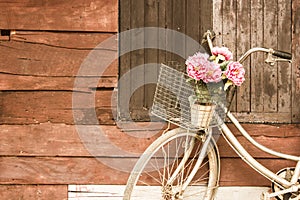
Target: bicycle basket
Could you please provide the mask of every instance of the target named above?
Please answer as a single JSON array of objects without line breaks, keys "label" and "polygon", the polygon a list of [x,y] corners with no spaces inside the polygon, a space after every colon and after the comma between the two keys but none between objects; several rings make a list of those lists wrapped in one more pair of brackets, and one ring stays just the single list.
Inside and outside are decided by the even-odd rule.
[{"label": "bicycle basket", "polygon": [[[195,126],[195,118],[192,116],[195,115],[195,110],[191,103],[191,99],[195,94],[193,86],[187,81],[188,77],[185,73],[176,70],[164,64],[161,64],[159,76],[154,97],[153,104],[151,111],[152,114],[162,119],[170,122],[181,127],[188,129],[204,129],[208,127],[217,126],[223,123],[225,117],[226,95],[223,89],[223,83],[208,84],[208,89],[210,98],[213,103],[213,111],[210,110],[206,107],[202,110],[204,114],[198,115],[196,120],[199,121],[209,118],[211,118],[207,121],[202,121],[202,126]],[[200,107],[195,109],[201,109],[201,105]]]}]

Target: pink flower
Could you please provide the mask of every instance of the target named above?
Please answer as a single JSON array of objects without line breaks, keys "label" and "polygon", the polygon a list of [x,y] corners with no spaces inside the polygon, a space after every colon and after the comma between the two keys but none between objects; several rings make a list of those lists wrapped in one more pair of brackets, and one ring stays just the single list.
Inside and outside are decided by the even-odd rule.
[{"label": "pink flower", "polygon": [[205,78],[206,72],[206,66],[210,63],[208,60],[209,56],[206,54],[204,54],[199,52],[191,56],[187,59],[185,63],[187,66],[187,72],[188,76],[198,81],[198,80],[202,80]]},{"label": "pink flower", "polygon": [[226,47],[213,47],[212,52],[213,55],[215,56],[219,56],[219,55],[223,56],[226,61],[233,59],[233,55],[231,51]]},{"label": "pink flower", "polygon": [[243,65],[238,62],[230,62],[227,67],[227,68],[224,73],[228,79],[232,81],[235,85],[239,86],[243,83],[245,79],[244,77],[245,73],[245,68],[244,70]]},{"label": "pink flower", "polygon": [[222,79],[222,72],[219,65],[216,64],[212,62],[210,63],[206,66],[206,73],[204,79],[203,77],[203,81],[206,83],[211,82],[216,82],[216,83],[221,81]]}]

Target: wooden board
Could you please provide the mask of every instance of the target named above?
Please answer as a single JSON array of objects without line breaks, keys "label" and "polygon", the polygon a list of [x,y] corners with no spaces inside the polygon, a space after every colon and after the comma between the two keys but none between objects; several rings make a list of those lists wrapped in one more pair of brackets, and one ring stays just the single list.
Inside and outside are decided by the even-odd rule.
[{"label": "wooden board", "polygon": [[293,32],[292,36],[293,40],[293,44],[292,46],[294,62],[293,61],[292,76],[292,95],[293,93],[292,100],[292,107],[294,108],[292,111],[292,119],[294,123],[300,123],[300,111],[299,107],[300,103],[300,92],[299,94],[300,88],[300,59],[298,55],[300,54],[300,29],[299,25],[300,21],[300,2],[298,1],[293,1],[293,6],[292,4],[293,10],[293,19],[292,24],[293,22],[292,28]]},{"label": "wooden board", "polygon": [[0,23],[0,29],[23,30],[52,30],[75,31],[86,31],[109,32],[117,32],[118,22],[118,0],[89,0],[85,1],[79,0],[66,1],[52,0],[41,1],[37,0],[30,1],[26,0],[8,2],[4,0],[0,0],[0,18],[2,19]]},{"label": "wooden board", "polygon": [[[1,174],[0,178],[1,184],[76,184],[126,184],[129,174],[110,167],[102,163],[95,158],[87,158],[53,157],[0,157],[0,164]],[[221,159],[221,177],[220,184],[221,186],[230,185],[240,186],[244,185],[253,186],[269,186],[270,182],[253,170],[240,159]],[[295,163],[282,160],[258,159],[259,163],[260,162],[275,172],[287,166],[295,166]],[[128,159],[120,158],[109,159],[109,162],[124,168],[125,170],[124,163],[128,163]],[[137,159],[131,159],[132,167],[136,160]],[[126,165],[126,169],[130,169],[130,167]]]},{"label": "wooden board", "polygon": [[[63,77],[41,76],[27,75],[23,75],[0,73],[0,90],[5,91],[53,91],[72,91],[76,90],[76,91],[80,90],[88,92],[92,90],[97,88],[104,89],[109,89],[116,88],[118,79],[116,76],[96,77]],[[82,88],[78,87],[74,88],[74,82],[76,79],[80,82],[84,82],[87,84],[82,85],[81,84]]]},{"label": "wooden board", "polygon": [[[125,185],[69,185],[68,188],[69,200],[92,200],[96,197],[100,200],[104,199],[105,200],[122,200],[125,187]],[[235,200],[240,199],[247,200],[260,199],[262,192],[266,192],[271,188],[267,187],[240,187],[234,186],[236,187],[231,187],[225,186],[227,187],[218,187],[217,191],[214,198],[216,200]],[[147,196],[147,200],[156,200],[154,196],[148,194],[155,194],[161,191],[161,188],[158,186],[145,186],[140,189],[139,195],[141,195],[141,198]],[[275,200],[275,198],[271,198],[271,200]]]},{"label": "wooden board", "polygon": [[[48,122],[70,124],[74,124],[73,112],[77,113],[76,116],[80,118],[76,119],[77,123],[92,124],[98,123],[105,124],[115,124],[112,113],[116,105],[115,93],[111,90],[101,90],[103,91],[89,92],[84,92],[86,93],[78,92],[72,93],[72,91],[9,91],[0,93],[1,111],[0,119],[2,124],[36,124]],[[83,102],[79,105],[72,105],[72,98],[76,98],[78,102]],[[89,113],[94,111],[99,119],[93,119]],[[95,93],[95,103],[93,102],[94,98]]]},{"label": "wooden board", "polygon": [[[99,46],[106,46],[102,43],[108,40],[114,40],[113,34],[99,33],[64,33],[40,32],[16,31],[10,41],[0,41],[0,54],[5,56],[0,56],[0,72],[3,73],[21,75],[44,76],[76,76],[80,68],[91,52],[93,52],[99,56],[94,58],[93,63],[88,67],[91,72],[90,76],[97,76],[95,72],[99,66],[99,62],[104,59],[113,52],[117,53],[117,42],[114,42],[106,49],[95,48]],[[106,76],[117,76],[118,72],[118,61],[112,58],[111,57],[112,64],[105,67],[103,75]]]},{"label": "wooden board", "polygon": [[[137,127],[131,128],[121,125],[121,127],[113,126],[100,126],[102,132],[95,126],[78,126],[46,123],[37,125],[1,125],[0,136],[0,156],[54,156],[87,157],[91,156],[91,152],[86,149],[87,145],[95,143],[93,151],[93,156],[103,156],[108,155],[112,157],[120,157],[139,156],[155,139],[161,135],[162,131],[160,127],[165,128],[165,125],[159,123],[156,125],[157,129],[150,129],[146,126],[143,130],[143,124],[134,124],[141,127],[139,131]],[[300,141],[300,127],[296,125],[281,125],[277,126],[267,125],[254,125],[248,124],[243,126],[254,138],[258,142],[272,149],[285,153],[296,155],[300,155],[299,139]],[[255,148],[240,135],[233,126],[229,126],[236,135],[241,144],[256,158],[274,158],[274,157],[264,153]],[[232,157],[236,158],[237,156],[223,139],[220,136],[217,140],[221,155],[228,158]],[[93,130],[89,137],[84,137],[84,133],[77,131],[86,128],[86,130]],[[123,154],[113,150],[117,147],[123,151]],[[99,141],[99,137],[104,139]],[[134,153],[137,155],[132,155]]]},{"label": "wooden board", "polygon": [[[294,47],[299,46],[298,36],[292,37],[292,24],[295,24],[295,20],[299,14],[294,14],[295,19],[292,19],[291,1],[279,0],[281,1],[255,0],[244,1],[229,0],[225,1],[215,1],[213,5],[214,14],[213,27],[218,31],[216,45],[224,45],[233,51],[235,59],[240,57],[243,53],[251,47],[262,47],[278,49],[284,51],[291,52],[292,43],[294,43]],[[256,122],[276,122],[291,123],[298,113],[292,116],[292,113],[299,110],[296,105],[291,103],[293,98],[296,103],[299,98],[294,98],[299,88],[295,88],[298,83],[295,82],[297,75],[294,74],[299,70],[294,66],[294,73],[292,70],[292,65],[287,63],[279,63],[274,66],[265,65],[266,54],[256,53],[243,63],[246,70],[246,80],[239,90],[233,104],[232,110],[239,113],[237,115],[241,117],[241,121],[245,122],[249,121]],[[294,89],[291,89],[294,81]],[[298,5],[294,1],[293,5]]]},{"label": "wooden board", "polygon": [[35,199],[44,200],[66,200],[68,197],[67,191],[68,187],[67,185],[0,185],[0,191],[2,200],[3,199],[18,200],[16,199],[29,200]]}]

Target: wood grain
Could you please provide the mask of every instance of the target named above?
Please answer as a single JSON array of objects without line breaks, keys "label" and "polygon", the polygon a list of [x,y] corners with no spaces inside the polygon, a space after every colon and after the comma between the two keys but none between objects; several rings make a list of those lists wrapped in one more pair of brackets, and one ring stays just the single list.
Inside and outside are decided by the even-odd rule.
[{"label": "wood grain", "polygon": [[293,93],[292,100],[292,107],[294,108],[292,111],[292,120],[295,124],[300,122],[300,111],[299,107],[300,103],[300,92],[299,94],[300,88],[300,59],[298,55],[299,55],[300,51],[300,29],[299,25],[300,21],[300,2],[298,1],[293,1],[292,4],[292,11],[293,9],[292,16],[292,34],[293,41],[292,46],[293,57],[294,59],[292,70],[292,95]]},{"label": "wood grain", "polygon": [[[0,136],[0,155],[5,156],[50,156],[87,157],[91,156],[91,152],[86,149],[87,145],[95,143],[93,151],[93,156],[127,157],[132,156],[131,153],[135,153],[137,158],[155,139],[161,135],[165,125],[160,123],[151,125],[149,128],[147,124],[142,123],[132,124],[132,127],[123,125],[117,126],[100,126],[98,130],[96,126],[78,126],[46,123],[37,125],[1,125]],[[300,153],[299,141],[300,143],[300,127],[296,125],[259,125],[245,124],[244,127],[253,137],[258,142],[270,148],[280,152],[295,155]],[[274,157],[260,151],[253,146],[239,134],[237,130],[231,125],[229,126],[243,146],[248,150],[250,154],[257,158],[274,158]],[[221,155],[223,157],[232,158],[236,158],[237,156],[223,138],[216,136]],[[113,150],[115,146],[128,153],[121,154]],[[79,130],[86,130],[86,135],[91,130],[89,137],[85,137],[84,133]],[[104,138],[101,140],[98,138]]]},{"label": "wood grain", "polygon": [[[236,26],[237,28],[236,32],[237,36],[236,35],[237,39],[241,45],[236,45],[236,53],[238,58],[244,54],[249,48],[250,50],[251,36],[251,24],[249,23],[249,19],[251,15],[251,9],[250,0],[243,0],[241,1],[237,1],[237,6],[236,10],[237,14],[236,19],[237,17],[237,22]],[[248,58],[246,61],[242,63],[245,69],[245,80],[241,87],[238,88],[237,93],[237,111],[240,112],[250,112],[251,110],[250,95],[251,97],[250,89],[251,91],[250,83],[251,85],[251,74],[250,61]]]},{"label": "wood grain", "polygon": [[118,22],[118,0],[90,0],[84,1],[80,0],[64,1],[55,0],[55,1],[49,0],[45,1],[33,0],[34,1],[26,0],[8,2],[4,0],[0,0],[0,18],[2,19],[0,23],[0,29],[23,30],[52,30],[75,31],[87,31],[110,32],[117,32]]},{"label": "wood grain", "polygon": [[[72,93],[72,91],[38,91],[40,92],[32,91],[9,91],[0,93],[1,111],[1,123],[6,124],[35,124],[48,122],[59,123],[74,124],[73,112],[76,113],[76,123],[95,124],[95,123],[108,124],[114,124],[112,113],[116,105],[115,93],[111,90],[102,90],[104,91],[89,92],[85,93],[79,92]],[[89,112],[96,112],[98,119],[93,119]],[[72,105],[72,98],[76,98],[79,103]]]},{"label": "wood grain", "polygon": [[[30,91],[70,91],[79,90],[89,92],[93,89],[100,88],[102,89],[107,88],[116,88],[117,86],[118,79],[116,76],[96,77],[55,77],[43,76],[21,75],[0,73],[0,90],[5,91],[19,91],[23,90]],[[77,87],[74,86],[74,81],[76,80],[86,84],[82,84]]]},{"label": "wood grain", "polygon": [[[95,48],[99,46],[105,46],[102,42],[114,39],[113,34],[71,33],[70,34],[64,33],[34,32],[27,32],[17,31],[10,41],[0,41],[0,54],[5,56],[0,56],[0,72],[9,74],[43,76],[75,76],[78,74],[78,70],[84,66],[89,65],[90,76],[97,76],[97,72],[101,61],[112,56],[112,51],[116,53],[117,47],[117,42],[112,42],[108,49]],[[107,76],[117,76],[118,72],[118,62],[114,57],[111,57],[111,65],[100,67],[104,67],[102,75]],[[87,63],[86,58],[93,59],[93,62]],[[89,57],[92,52],[98,57]]]},{"label": "wood grain", "polygon": [[[0,180],[2,184],[82,184],[126,184],[129,173],[122,172],[105,165],[95,158],[68,158],[46,157],[0,157],[0,167],[1,171]],[[241,159],[221,159],[221,166],[222,164],[220,184],[222,186],[234,185],[237,186],[269,186],[269,182],[248,166]],[[275,172],[286,166],[294,166],[295,163],[282,160],[259,159],[258,161]],[[118,164],[121,166],[129,159],[119,158],[110,159],[110,163]],[[133,165],[137,160],[131,159]],[[129,170],[132,167],[127,166]]]},{"label": "wood grain", "polygon": [[[263,86],[264,102],[264,112],[277,112],[278,98],[278,64],[273,65],[275,66],[270,66],[266,65],[263,69],[263,83],[262,88]],[[264,16],[263,14],[264,20],[264,46],[270,48],[276,48],[278,43],[277,40],[278,34],[277,27],[278,9],[277,4],[277,0],[264,0]]]},{"label": "wood grain", "polygon": [[67,200],[68,198],[68,186],[66,185],[0,185],[0,191],[2,200],[3,199],[18,200],[22,199],[23,200],[30,200],[34,199],[43,200]]},{"label": "wood grain", "polygon": [[[264,101],[263,80],[264,82],[264,70],[263,70],[265,66],[264,62],[265,56],[261,53],[255,53],[250,56],[251,62],[251,78],[252,76],[251,85],[251,111],[257,113],[263,113]],[[264,9],[263,4],[263,0],[251,0],[251,16],[256,16],[251,18],[251,48],[262,46],[264,46],[264,31],[262,27],[264,26],[263,9]],[[254,76],[254,81],[253,79]]]}]

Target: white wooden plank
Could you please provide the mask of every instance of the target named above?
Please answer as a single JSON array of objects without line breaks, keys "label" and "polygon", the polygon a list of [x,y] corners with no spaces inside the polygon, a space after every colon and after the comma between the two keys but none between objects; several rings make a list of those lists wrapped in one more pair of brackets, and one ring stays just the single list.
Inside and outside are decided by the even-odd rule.
[{"label": "white wooden plank", "polygon": [[[122,200],[123,194],[125,187],[124,185],[68,185],[68,200],[95,200],[95,199],[99,200],[103,199],[108,200]],[[269,191],[271,189],[267,187],[220,187],[217,191],[216,195],[215,200],[241,200],[239,199],[247,200],[251,200],[255,199],[259,200],[263,192]],[[152,187],[140,186],[140,192],[141,197],[143,193],[152,194],[156,192],[160,192],[160,188],[156,186]],[[147,200],[152,200],[151,197],[156,195],[148,195]],[[152,199],[155,200],[157,199]]]}]

